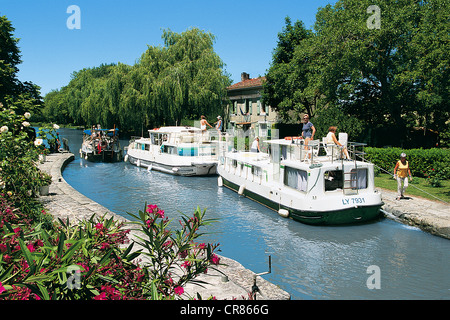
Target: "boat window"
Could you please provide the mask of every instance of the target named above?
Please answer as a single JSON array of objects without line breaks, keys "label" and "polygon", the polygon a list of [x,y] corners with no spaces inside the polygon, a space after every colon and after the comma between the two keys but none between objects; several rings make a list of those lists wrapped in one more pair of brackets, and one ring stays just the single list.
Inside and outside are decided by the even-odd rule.
[{"label": "boat window", "polygon": [[262,170],[261,168],[256,166],[252,166],[251,171],[254,176],[258,177],[262,176]]},{"label": "boat window", "polygon": [[150,145],[146,144],[145,145],[145,149],[146,151],[150,151]]},{"label": "boat window", "polygon": [[325,191],[332,191],[338,189],[342,189],[343,187],[343,174],[342,170],[336,170],[332,171],[327,171],[324,173]]},{"label": "boat window", "polygon": [[351,187],[355,189],[366,189],[368,185],[367,176],[367,168],[360,168],[358,169],[352,169],[351,172]]},{"label": "boat window", "polygon": [[296,189],[300,191],[307,191],[307,181],[308,175],[306,171],[285,166],[284,173],[284,184],[292,188]]},{"label": "boat window", "polygon": [[163,147],[163,153],[172,154],[177,154],[177,148],[173,146],[169,146],[165,145]]},{"label": "boat window", "polygon": [[234,160],[233,158],[232,163],[232,165],[235,169],[237,166],[237,160]]}]

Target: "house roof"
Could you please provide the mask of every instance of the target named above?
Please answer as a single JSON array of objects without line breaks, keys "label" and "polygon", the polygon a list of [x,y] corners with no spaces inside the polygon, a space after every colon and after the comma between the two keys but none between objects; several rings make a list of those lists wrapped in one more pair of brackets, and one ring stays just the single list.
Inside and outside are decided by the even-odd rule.
[{"label": "house roof", "polygon": [[264,82],[266,78],[267,77],[257,77],[259,78],[247,79],[242,81],[234,84],[228,87],[227,90],[233,90],[244,89],[253,88],[262,87],[263,80]]}]

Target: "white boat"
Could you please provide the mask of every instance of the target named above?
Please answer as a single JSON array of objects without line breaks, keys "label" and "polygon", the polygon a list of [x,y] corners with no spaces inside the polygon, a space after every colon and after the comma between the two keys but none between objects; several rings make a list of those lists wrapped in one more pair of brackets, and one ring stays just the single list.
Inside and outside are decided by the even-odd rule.
[{"label": "white boat", "polygon": [[208,132],[202,132],[201,129],[193,127],[169,126],[156,129],[149,130],[149,138],[139,138],[132,140],[126,150],[125,160],[135,165],[148,168],[148,170],[155,170],[175,175],[188,176],[194,176],[217,175],[217,165],[218,161],[217,152],[218,145],[215,141],[210,141]]},{"label": "white boat", "polygon": [[374,189],[374,165],[368,162],[356,160],[357,155],[362,157],[364,144],[348,142],[348,148],[353,160],[339,160],[340,149],[335,146],[321,144],[318,140],[310,142],[306,149],[300,139],[296,140],[291,138],[290,140],[282,139],[266,141],[269,145],[270,154],[249,152],[228,152],[220,155],[218,169],[219,179],[218,184],[227,187],[276,211],[281,215],[308,224],[334,225],[368,221],[380,217],[380,209],[382,205],[381,194]]}]

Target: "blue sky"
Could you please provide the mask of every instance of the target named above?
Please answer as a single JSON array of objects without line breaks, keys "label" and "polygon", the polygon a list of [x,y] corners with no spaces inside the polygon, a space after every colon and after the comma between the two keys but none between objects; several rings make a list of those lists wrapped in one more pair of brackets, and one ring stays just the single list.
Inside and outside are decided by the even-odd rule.
[{"label": "blue sky", "polygon": [[[19,45],[22,56],[22,62],[18,76],[21,81],[31,81],[40,86],[42,95],[68,84],[72,72],[106,63],[115,63],[120,62],[133,65],[146,49],[148,45],[155,46],[162,45],[162,29],[168,28],[176,32],[182,32],[189,28],[194,27],[210,32],[216,36],[215,50],[226,65],[226,71],[231,74],[233,82],[238,82],[243,71],[254,77],[265,74],[270,65],[273,50],[277,42],[277,34],[283,29],[285,16],[289,16],[293,21],[302,20],[308,28],[313,25],[318,8],[337,1],[319,0],[244,0],[236,1],[172,0],[168,1],[138,0],[15,0],[0,0],[0,15],[6,15],[16,29],[14,35],[20,39]],[[81,11],[81,30],[67,28],[66,22],[71,15],[66,9],[71,5],[77,5]]]}]

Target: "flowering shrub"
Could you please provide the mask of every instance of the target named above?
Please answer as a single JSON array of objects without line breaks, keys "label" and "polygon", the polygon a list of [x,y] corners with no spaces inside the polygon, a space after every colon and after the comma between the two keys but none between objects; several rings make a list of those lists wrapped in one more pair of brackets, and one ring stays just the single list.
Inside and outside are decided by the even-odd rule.
[{"label": "flowering shrub", "polygon": [[23,115],[16,115],[13,107],[10,109],[4,109],[0,110],[0,123],[3,124],[0,131],[0,191],[12,197],[15,201],[23,203],[28,202],[31,197],[33,197],[39,187],[47,184],[47,177],[42,174],[35,164],[38,159],[39,151],[34,142],[34,131],[28,128],[29,124],[26,120],[30,117],[29,112]]},{"label": "flowering shrub", "polygon": [[213,220],[204,220],[205,212],[197,208],[192,218],[184,215],[180,221],[181,229],[176,231],[172,231],[168,229],[170,221],[165,215],[164,211],[160,209],[155,205],[146,205],[144,212],[140,210],[138,215],[128,213],[136,219],[140,229],[137,229],[146,237],[140,237],[137,243],[144,248],[142,254],[147,257],[150,263],[148,270],[152,286],[153,298],[164,299],[171,298],[184,293],[183,286],[189,282],[196,282],[195,278],[200,274],[207,272],[209,266],[219,264],[220,260],[214,251],[218,246],[218,243],[214,245],[194,242],[201,235],[197,232],[201,226],[210,224]]},{"label": "flowering shrub", "polygon": [[47,141],[48,145],[49,145],[49,149],[43,148],[45,149],[44,154],[46,154],[49,152],[57,152],[59,147],[60,147],[60,143],[57,131],[60,127],[56,124],[51,124],[53,125],[46,125],[42,127],[40,127],[37,133],[38,138],[37,141]]},{"label": "flowering shrub", "polygon": [[442,181],[446,179],[446,177],[450,176],[450,168],[447,166],[442,165],[442,163],[436,163],[436,166],[428,170],[423,172],[424,177],[426,177],[427,181],[427,183],[433,187],[437,188],[442,187]]},{"label": "flowering shrub", "polygon": [[[71,225],[61,220],[50,230],[43,229],[40,222],[34,221],[17,209],[3,197],[0,198],[0,299],[13,300],[61,300],[89,300],[175,299],[184,293],[183,286],[188,282],[194,280],[197,275],[207,270],[208,266],[218,264],[220,259],[212,252],[217,246],[195,243],[194,240],[200,235],[196,232],[200,226],[205,224],[204,214],[197,210],[192,218],[183,217],[182,229],[174,232],[167,230],[168,221],[163,211],[154,206],[147,206],[146,212],[139,212],[140,220],[136,222],[147,237],[141,237],[139,243],[145,249],[133,250],[134,241],[125,248],[122,246],[129,243],[128,234],[130,230],[124,228],[124,224],[111,218],[93,216],[77,225]],[[137,259],[141,254],[151,259],[149,265]]]}]

